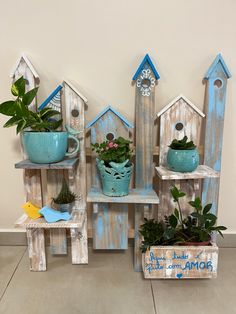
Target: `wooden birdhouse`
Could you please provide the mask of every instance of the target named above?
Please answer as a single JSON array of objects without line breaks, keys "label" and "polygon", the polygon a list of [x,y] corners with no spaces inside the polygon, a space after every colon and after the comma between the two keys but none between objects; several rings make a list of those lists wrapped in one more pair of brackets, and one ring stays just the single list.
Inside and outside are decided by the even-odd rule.
[{"label": "wooden birdhouse", "polygon": [[[227,81],[231,76],[230,72],[224,61],[222,56],[219,53],[210,67],[204,77],[206,88],[205,109],[207,118],[206,119],[205,135],[204,156],[204,164],[219,172],[221,169],[221,160],[223,137],[224,116],[226,99]],[[219,179],[205,179],[203,183],[203,188],[202,197],[203,203],[212,203],[212,212],[217,214],[219,189]]]},{"label": "wooden birdhouse", "polygon": [[200,110],[189,100],[183,95],[180,95],[168,104],[157,114],[160,119],[160,144],[159,165],[166,166],[166,157],[169,146],[173,139],[182,139],[186,135],[188,139],[193,141],[198,148],[200,143],[202,128],[202,120],[206,115]]},{"label": "wooden birdhouse", "polygon": [[[17,62],[16,66],[15,67],[10,75],[13,81],[15,81],[22,76],[25,78],[26,82],[26,90],[28,91],[38,86],[39,84],[39,76],[32,64],[24,53],[22,55]],[[30,106],[31,111],[32,110],[36,110],[36,104],[37,106],[36,100],[33,100],[33,101]]]},{"label": "wooden birdhouse", "polygon": [[[125,204],[122,197],[116,198],[103,195],[101,191],[101,185],[96,166],[96,158],[95,153],[92,153],[91,170],[91,189],[88,195],[88,201],[93,203],[93,225],[94,229],[93,238],[93,247],[96,249],[127,249],[128,245],[128,204]],[[129,129],[134,126],[129,122],[120,113],[110,106],[107,106],[100,114],[87,124],[87,128],[90,128],[91,143],[100,143],[107,140],[111,140],[120,136],[129,139]],[[123,203],[118,203],[123,201]]]}]

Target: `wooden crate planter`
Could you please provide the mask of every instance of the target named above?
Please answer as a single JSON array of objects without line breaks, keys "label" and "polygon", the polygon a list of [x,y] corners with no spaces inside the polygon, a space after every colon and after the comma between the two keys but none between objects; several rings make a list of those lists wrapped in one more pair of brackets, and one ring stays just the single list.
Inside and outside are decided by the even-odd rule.
[{"label": "wooden crate planter", "polygon": [[186,279],[190,278],[194,279],[199,278],[215,278],[217,275],[218,253],[218,248],[215,243],[210,246],[152,246],[147,252],[142,254],[142,265],[145,279]]}]

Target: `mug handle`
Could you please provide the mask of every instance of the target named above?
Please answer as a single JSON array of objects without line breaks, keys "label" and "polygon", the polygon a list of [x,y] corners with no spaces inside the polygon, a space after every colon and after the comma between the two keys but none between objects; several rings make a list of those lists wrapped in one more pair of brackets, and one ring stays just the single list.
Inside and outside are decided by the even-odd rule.
[{"label": "mug handle", "polygon": [[80,147],[80,144],[78,139],[74,136],[70,134],[68,134],[68,139],[73,139],[76,143],[77,144],[75,149],[74,150],[70,152],[66,152],[65,156],[71,156],[78,152]]}]

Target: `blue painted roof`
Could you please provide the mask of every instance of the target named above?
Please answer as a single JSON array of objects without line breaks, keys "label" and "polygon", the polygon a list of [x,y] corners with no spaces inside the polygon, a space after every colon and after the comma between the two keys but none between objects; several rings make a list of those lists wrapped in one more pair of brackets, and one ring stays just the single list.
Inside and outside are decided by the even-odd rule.
[{"label": "blue painted roof", "polygon": [[146,55],[138,68],[134,75],[132,79],[134,81],[136,80],[140,72],[144,67],[146,63],[148,63],[152,70],[154,74],[156,79],[158,80],[160,78],[159,74],[156,69],[151,59],[147,53]]},{"label": "blue painted roof", "polygon": [[41,110],[47,106],[48,104],[57,94],[63,87],[62,85],[59,85],[48,97],[39,107],[38,109]]},{"label": "blue painted roof", "polygon": [[127,120],[116,110],[113,107],[109,106],[108,106],[90,122],[86,125],[86,128],[89,128],[94,124],[105,114],[109,111],[113,112],[116,116],[117,116],[125,123],[127,127],[132,128],[133,128],[133,125]]},{"label": "blue painted roof", "polygon": [[228,68],[225,63],[221,54],[218,54],[217,56],[209,68],[204,77],[205,79],[209,79],[209,78],[214,70],[218,63],[220,62],[227,78],[230,78],[231,76],[231,74]]}]

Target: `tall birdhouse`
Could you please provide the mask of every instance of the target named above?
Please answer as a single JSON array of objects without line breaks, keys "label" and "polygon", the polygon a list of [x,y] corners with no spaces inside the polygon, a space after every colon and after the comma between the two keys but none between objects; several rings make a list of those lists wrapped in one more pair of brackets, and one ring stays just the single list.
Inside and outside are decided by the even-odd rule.
[{"label": "tall birdhouse", "polygon": [[[12,80],[15,81],[22,76],[25,78],[26,82],[26,90],[28,91],[38,86],[39,84],[39,76],[32,64],[24,53],[22,55],[17,62],[16,66],[15,67],[10,76],[11,76]],[[37,103],[34,99],[30,105],[30,109],[35,111],[36,109]]]},{"label": "tall birdhouse", "polygon": [[[128,204],[113,202],[116,198],[104,196],[101,191],[101,185],[96,166],[96,158],[95,153],[92,153],[91,170],[91,190],[88,194],[88,198],[90,202],[93,202],[93,226],[94,230],[93,237],[93,245],[94,249],[127,249],[128,245]],[[111,140],[120,136],[129,139],[129,130],[134,126],[124,118],[120,113],[110,106],[109,106],[100,113],[97,117],[87,124],[87,128],[90,128],[91,134],[91,143],[100,143],[107,140]]]},{"label": "tall birdhouse", "polygon": [[[227,81],[231,76],[230,72],[223,59],[219,53],[210,67],[204,77],[206,88],[205,109],[207,117],[206,121],[205,134],[204,157],[204,164],[212,168],[217,171],[221,171],[221,160],[223,137],[224,116],[226,99]],[[203,203],[212,203],[212,210],[216,215],[218,207],[219,179],[205,179],[203,185],[203,190],[202,197]]]},{"label": "tall birdhouse", "polygon": [[[195,195],[199,196],[200,192],[199,187],[199,180],[194,180],[194,178],[186,180],[183,173],[176,174],[166,168],[167,164],[166,158],[169,147],[173,139],[182,139],[185,135],[194,142],[198,149],[200,149],[202,126],[203,118],[205,117],[204,113],[200,110],[189,100],[184,95],[180,95],[168,104],[157,114],[160,119],[160,135],[159,166],[157,171],[160,178],[159,183],[159,193],[160,201],[158,213],[159,219],[163,219],[165,214],[166,215],[170,214],[175,206],[170,193],[171,186],[175,185],[186,193],[187,201],[191,201]],[[184,203],[185,211],[188,213],[189,209],[185,198]]]}]

